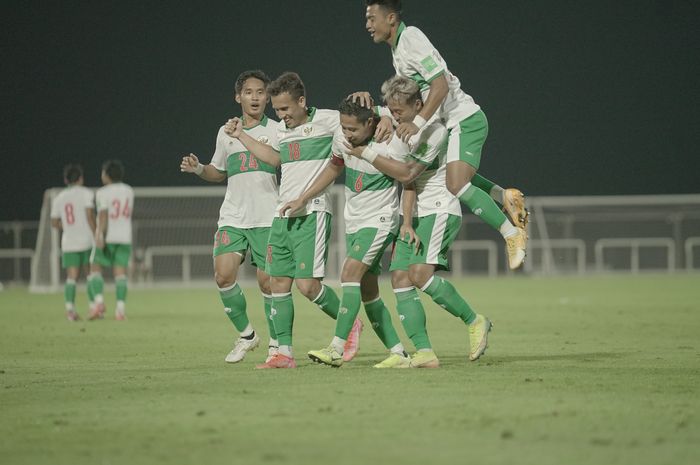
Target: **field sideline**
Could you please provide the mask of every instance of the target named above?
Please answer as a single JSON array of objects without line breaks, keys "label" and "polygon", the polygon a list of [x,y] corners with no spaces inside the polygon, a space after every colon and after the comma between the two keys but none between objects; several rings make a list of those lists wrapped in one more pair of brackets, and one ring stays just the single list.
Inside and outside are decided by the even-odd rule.
[{"label": "field sideline", "polygon": [[[314,364],[306,358],[306,351],[326,346],[333,334],[333,321],[296,294],[295,354],[300,366],[297,370],[252,370],[266,355],[261,347],[236,366],[223,363],[235,335],[214,290],[132,291],[129,296],[127,322],[113,321],[113,293],[107,295],[108,313],[105,321],[70,323],[64,319],[61,295],[30,295],[23,288],[0,291],[0,460],[4,465],[25,464],[380,464],[692,464],[700,458],[700,280],[698,275],[576,277],[572,278],[476,278],[455,282],[473,306],[496,324],[486,356],[476,363],[466,362],[466,330],[462,323],[424,297],[431,339],[443,366],[437,370],[377,370],[370,367],[386,356],[368,325],[363,334],[360,355],[338,370]],[[266,343],[267,333],[259,293],[247,288],[249,316]],[[393,295],[386,286],[382,291],[404,343],[411,347],[396,319]],[[85,315],[86,299],[83,292],[78,299],[80,314]]]}]

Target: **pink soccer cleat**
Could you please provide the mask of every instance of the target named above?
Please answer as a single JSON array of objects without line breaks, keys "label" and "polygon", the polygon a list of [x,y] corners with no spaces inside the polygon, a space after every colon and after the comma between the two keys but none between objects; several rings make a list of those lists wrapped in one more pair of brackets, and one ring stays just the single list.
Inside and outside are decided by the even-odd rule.
[{"label": "pink soccer cleat", "polygon": [[257,369],[262,369],[285,368],[296,368],[297,366],[295,361],[293,357],[289,357],[280,353],[277,353],[270,358],[270,360],[263,364],[260,364],[255,367]]},{"label": "pink soccer cleat", "polygon": [[360,345],[360,337],[363,327],[363,323],[361,319],[357,318],[354,323],[350,332],[347,340],[345,344],[342,358],[344,362],[348,362],[352,360],[359,351]]},{"label": "pink soccer cleat", "polygon": [[88,320],[93,320],[100,319],[104,318],[105,308],[105,306],[103,302],[101,303],[95,303],[90,309],[88,313]]}]

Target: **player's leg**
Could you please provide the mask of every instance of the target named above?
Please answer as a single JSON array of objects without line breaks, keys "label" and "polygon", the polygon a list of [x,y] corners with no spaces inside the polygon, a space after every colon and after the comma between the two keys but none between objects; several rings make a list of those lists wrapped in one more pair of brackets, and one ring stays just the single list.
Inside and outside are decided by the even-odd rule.
[{"label": "player's leg", "polygon": [[103,318],[105,311],[103,292],[104,288],[104,280],[102,274],[102,267],[110,267],[112,263],[108,256],[108,245],[101,249],[95,247],[91,250],[90,261],[90,274],[88,277],[88,284],[94,297],[94,305],[90,310],[88,317],[89,320]]},{"label": "player's leg", "polygon": [[267,362],[279,351],[279,344],[271,315],[272,305],[271,277],[265,270],[267,253],[267,247],[270,231],[270,227],[262,227],[260,228],[253,228],[245,230],[250,247],[251,262],[256,268],[256,275],[258,283],[263,299],[263,306],[269,333],[268,350],[268,356],[266,360]]},{"label": "player's leg", "polygon": [[504,211],[515,226],[526,229],[529,219],[529,212],[525,206],[525,198],[523,193],[517,188],[509,188],[505,189],[488,179],[477,173],[471,179],[471,184],[486,192],[496,202],[502,205]]},{"label": "player's leg", "polygon": [[491,196],[471,182],[479,167],[482,149],[488,133],[488,125],[484,112],[480,111],[460,122],[458,126],[451,128],[448,143],[446,182],[448,190],[454,195],[476,215],[494,229],[498,230],[507,242],[510,269],[517,269],[524,261],[527,236],[524,229],[515,227],[506,217],[496,204]]},{"label": "player's leg", "polygon": [[116,294],[116,299],[115,320],[126,320],[126,301],[128,284],[127,273],[128,265],[131,254],[131,246],[128,244],[115,244],[113,260],[113,275],[115,280]]},{"label": "player's leg", "polygon": [[66,278],[64,286],[64,300],[67,320],[71,321],[78,321],[80,318],[75,309],[76,283],[79,276],[80,264],[79,252],[64,252],[62,258],[62,264],[66,272]]}]

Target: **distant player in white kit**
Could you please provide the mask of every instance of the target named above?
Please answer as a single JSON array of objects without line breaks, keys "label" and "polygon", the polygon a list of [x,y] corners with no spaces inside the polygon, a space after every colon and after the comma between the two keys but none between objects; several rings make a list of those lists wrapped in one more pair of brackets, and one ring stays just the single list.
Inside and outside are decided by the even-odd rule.
[{"label": "distant player in white kit", "polygon": [[123,182],[124,174],[124,166],[119,160],[108,160],[103,164],[101,178],[104,186],[96,192],[96,203],[98,215],[95,236],[95,245],[90,256],[91,272],[88,284],[94,294],[95,304],[88,315],[91,320],[103,317],[105,311],[103,293],[104,282],[101,272],[103,267],[112,267],[116,288],[116,301],[115,320],[126,320],[125,307],[127,291],[127,278],[126,274],[131,254],[132,230],[131,218],[134,204],[134,193],[132,188]]},{"label": "distant player in white kit", "polygon": [[[75,307],[76,282],[79,277],[81,268],[88,266],[91,249],[93,248],[93,237],[95,229],[94,196],[92,190],[84,187],[83,170],[81,166],[76,164],[71,164],[64,167],[64,181],[67,187],[56,197],[52,204],[51,211],[51,225],[62,232],[61,244],[62,258],[62,265],[66,272],[66,279],[64,289],[66,315],[69,321],[76,321],[80,319]],[[92,305],[93,298],[88,285],[88,296]]]}]

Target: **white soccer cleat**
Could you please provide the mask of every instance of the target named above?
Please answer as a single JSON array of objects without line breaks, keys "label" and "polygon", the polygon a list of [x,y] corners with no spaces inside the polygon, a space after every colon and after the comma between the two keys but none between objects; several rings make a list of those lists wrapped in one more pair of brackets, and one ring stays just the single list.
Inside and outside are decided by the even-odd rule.
[{"label": "white soccer cleat", "polygon": [[230,352],[225,358],[225,362],[230,363],[237,363],[244,359],[247,352],[255,349],[259,344],[260,340],[256,332],[253,339],[238,338],[233,348]]}]

